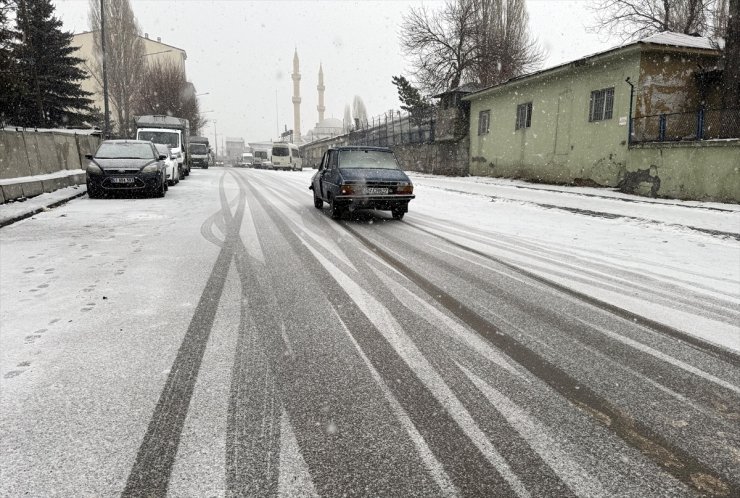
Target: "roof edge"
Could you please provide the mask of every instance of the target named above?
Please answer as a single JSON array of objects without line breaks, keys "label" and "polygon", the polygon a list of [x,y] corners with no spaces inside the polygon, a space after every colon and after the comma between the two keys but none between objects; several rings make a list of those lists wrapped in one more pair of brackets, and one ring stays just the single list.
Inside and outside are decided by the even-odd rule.
[{"label": "roof edge", "polygon": [[508,86],[515,83],[522,83],[535,78],[551,73],[556,73],[567,69],[579,63],[584,63],[602,58],[609,58],[613,57],[619,53],[627,53],[642,50],[645,48],[656,49],[663,51],[684,52],[688,51],[694,53],[712,55],[719,55],[720,49],[710,49],[662,44],[639,40],[632,43],[615,47],[604,51],[582,57],[582,58],[563,63],[556,66],[513,78],[506,81],[477,91],[469,94],[462,97],[462,100],[470,101],[491,91]]}]

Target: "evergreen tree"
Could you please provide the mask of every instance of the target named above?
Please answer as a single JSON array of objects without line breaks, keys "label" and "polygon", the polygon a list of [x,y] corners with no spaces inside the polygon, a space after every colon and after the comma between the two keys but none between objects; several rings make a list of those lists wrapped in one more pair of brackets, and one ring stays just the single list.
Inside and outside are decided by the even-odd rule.
[{"label": "evergreen tree", "polygon": [[0,0],[0,126],[4,125],[7,121],[12,112],[12,106],[16,92],[15,83],[15,76],[17,72],[16,62],[12,53],[12,42],[15,37],[9,18],[12,10],[16,5],[10,0]]},{"label": "evergreen tree", "polygon": [[424,98],[418,88],[414,87],[404,76],[392,76],[392,82],[397,88],[400,102],[402,102],[401,109],[409,112],[415,124],[420,125],[429,117],[432,106],[426,98]]},{"label": "evergreen tree", "polygon": [[50,0],[25,0],[19,4],[16,20],[19,40],[13,47],[13,54],[17,62],[17,77],[20,87],[14,106],[15,114],[13,121],[19,126],[54,127],[78,124],[89,117],[91,102],[89,94],[81,89],[80,82],[85,79],[85,74],[78,66],[83,61],[71,55],[76,49],[70,46],[73,34],[62,31],[62,22],[53,15],[55,9]]}]

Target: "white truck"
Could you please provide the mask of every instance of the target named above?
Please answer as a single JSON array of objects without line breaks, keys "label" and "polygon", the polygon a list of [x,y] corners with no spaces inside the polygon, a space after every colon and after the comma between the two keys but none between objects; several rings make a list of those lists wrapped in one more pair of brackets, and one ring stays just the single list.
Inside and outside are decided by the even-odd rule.
[{"label": "white truck", "polygon": [[186,119],[162,115],[144,115],[135,117],[137,130],[136,135],[137,140],[143,140],[150,141],[156,144],[163,144],[168,146],[177,160],[180,178],[190,175],[191,162],[190,155],[188,150],[190,130],[189,125],[189,121]]}]

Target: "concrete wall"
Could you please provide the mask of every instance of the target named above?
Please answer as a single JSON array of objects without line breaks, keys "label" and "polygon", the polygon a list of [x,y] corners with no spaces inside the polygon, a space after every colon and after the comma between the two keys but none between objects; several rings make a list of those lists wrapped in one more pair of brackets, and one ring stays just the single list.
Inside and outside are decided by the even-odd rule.
[{"label": "concrete wall", "polygon": [[[558,183],[590,183],[607,186],[617,186],[626,162],[630,88],[625,79],[638,80],[640,68],[640,50],[631,50],[604,59],[598,58],[571,64],[553,72],[491,89],[472,98],[470,116],[470,174],[501,177],[522,178],[535,181]],[[611,119],[589,122],[589,107],[591,92],[614,87],[613,115]],[[532,102],[531,127],[515,130],[517,105]],[[478,135],[479,112],[490,110],[490,125],[488,133]]]},{"label": "concrete wall", "polygon": [[659,143],[650,143],[635,145],[629,151],[626,170],[620,186],[621,191],[643,195],[693,200],[740,203],[740,140],[720,141]]},{"label": "concrete wall", "polygon": [[93,136],[43,132],[20,132],[0,130],[0,203],[25,197],[30,197],[69,186],[85,183],[85,174],[71,171],[83,169],[86,162],[84,155],[94,152],[99,144],[99,139]]},{"label": "concrete wall", "polygon": [[457,142],[438,142],[423,144],[398,145],[391,147],[404,170],[443,175],[456,176],[467,176],[469,165],[469,142],[466,138]]}]

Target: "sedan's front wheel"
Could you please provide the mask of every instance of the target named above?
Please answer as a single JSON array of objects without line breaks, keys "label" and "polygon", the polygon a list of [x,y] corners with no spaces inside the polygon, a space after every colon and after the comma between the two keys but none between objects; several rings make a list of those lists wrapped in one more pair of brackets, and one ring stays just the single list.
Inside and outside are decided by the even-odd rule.
[{"label": "sedan's front wheel", "polygon": [[159,185],[153,192],[153,197],[160,198],[166,197],[165,196],[165,194],[167,190],[167,183],[164,177],[163,176],[162,180]]}]

